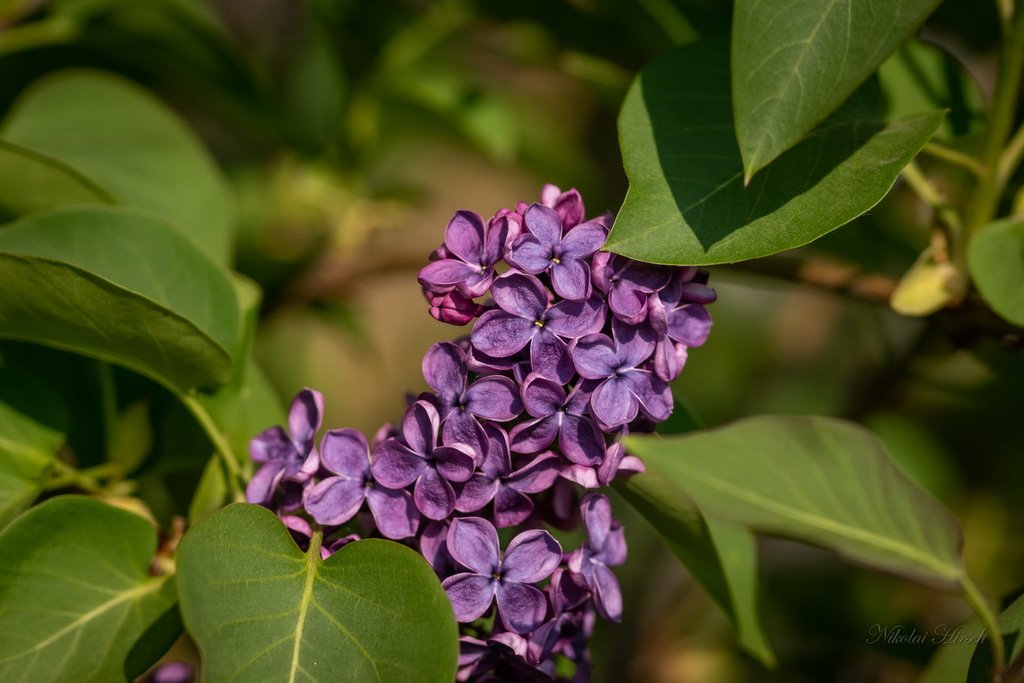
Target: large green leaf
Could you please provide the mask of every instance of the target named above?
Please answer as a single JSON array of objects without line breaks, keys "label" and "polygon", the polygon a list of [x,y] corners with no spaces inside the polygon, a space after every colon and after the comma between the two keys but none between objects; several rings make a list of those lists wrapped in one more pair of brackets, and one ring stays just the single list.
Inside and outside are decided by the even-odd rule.
[{"label": "large green leaf", "polygon": [[89,179],[119,203],[146,209],[181,229],[211,258],[223,264],[229,255],[231,211],[225,183],[204,147],[182,122],[151,94],[126,80],[104,73],[84,70],[57,73],[38,82],[17,101],[0,131],[2,138],[65,164]]},{"label": "large green leaf", "polygon": [[1024,257],[1024,219],[1011,219],[990,224],[973,236],[968,246],[968,263],[972,278],[982,296],[993,310],[1008,321],[1024,328]]},{"label": "large green leaf", "polygon": [[949,589],[958,589],[964,577],[960,555],[963,538],[957,521],[944,507],[907,477],[886,452],[878,438],[858,425],[834,419],[814,417],[760,417],[743,420],[724,427],[665,439],[639,436],[627,438],[627,448],[655,466],[692,500],[705,515],[731,520],[754,530],[786,536],[823,546],[865,565]]},{"label": "large green leaf", "polygon": [[857,0],[796,0],[778,3],[765,0],[736,0],[733,18],[732,41],[732,89],[737,133],[747,179],[799,142],[832,112],[922,23],[941,0],[887,0],[883,2],[864,2]]},{"label": "large green leaf", "polygon": [[448,599],[428,564],[415,552],[392,541],[366,540],[347,545],[323,562],[316,549],[304,555],[274,514],[262,507],[237,503],[217,513],[187,532],[178,551],[178,580],[185,625],[202,652],[204,680],[209,683],[233,680],[288,681],[449,681],[454,678],[458,648],[457,629]]},{"label": "large green leaf", "polygon": [[226,382],[231,372],[230,352],[238,337],[238,306],[235,293],[225,273],[175,230],[156,219],[129,209],[97,208],[59,209],[28,217],[0,231],[0,336],[36,342],[93,356],[136,370],[180,390]]},{"label": "large green leaf", "polygon": [[793,150],[788,151],[744,188],[742,163],[732,127],[729,94],[727,45],[712,39],[675,49],[643,70],[628,93],[619,118],[620,142],[630,187],[607,244],[609,250],[645,261],[672,264],[706,265],[751,259],[806,244],[867,211],[888,192],[904,165],[916,154],[942,121],[941,112],[931,112],[886,125],[880,118],[881,103],[874,88],[867,87]]},{"label": "large green leaf", "polygon": [[126,661],[140,638],[175,606],[175,586],[170,577],[151,577],[148,570],[156,545],[156,531],[143,518],[92,499],[76,496],[63,496],[46,501],[18,518],[0,534],[0,621],[0,680],[39,683],[108,683],[133,677],[149,662]]},{"label": "large green leaf", "polygon": [[50,469],[59,447],[64,443],[68,420],[68,411],[61,399],[30,375],[10,369],[0,368],[0,528],[32,502],[40,492],[42,481]]},{"label": "large green leaf", "polygon": [[69,204],[111,204],[115,201],[94,183],[66,165],[37,153],[0,140],[0,177],[3,181],[0,185],[0,214],[18,216]]}]

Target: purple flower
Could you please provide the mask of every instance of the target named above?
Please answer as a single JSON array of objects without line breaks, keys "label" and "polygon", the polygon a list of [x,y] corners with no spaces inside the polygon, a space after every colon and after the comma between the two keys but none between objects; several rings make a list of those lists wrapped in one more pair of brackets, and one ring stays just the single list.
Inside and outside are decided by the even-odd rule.
[{"label": "purple flower", "polygon": [[561,561],[562,551],[558,542],[546,531],[534,529],[519,534],[510,542],[503,558],[500,553],[497,532],[490,522],[478,517],[453,519],[447,538],[448,549],[453,559],[471,571],[453,575],[442,583],[452,603],[456,618],[460,622],[470,622],[482,616],[496,599],[500,617],[505,627],[517,633],[530,633],[543,622],[548,606],[544,593],[532,585],[550,576]]},{"label": "purple flower", "polygon": [[560,218],[564,229],[568,231],[583,221],[585,213],[584,203],[578,191],[574,188],[564,192],[557,186],[550,184],[546,184],[542,187],[541,196],[541,202],[544,206],[554,209]]},{"label": "purple flower", "polygon": [[605,318],[604,306],[597,294],[584,301],[563,301],[550,306],[547,293],[540,281],[534,276],[510,272],[494,281],[491,291],[498,309],[485,312],[477,321],[471,336],[473,346],[484,354],[500,358],[511,356],[529,345],[531,362],[534,372],[563,383],[572,378],[573,370],[566,343],[562,338],[573,339],[598,331],[603,327]]},{"label": "purple flower", "polygon": [[440,415],[443,422],[443,439],[445,443],[463,443],[473,448],[475,452],[482,456],[486,453],[487,439],[477,418],[502,422],[514,419],[522,412],[522,403],[515,382],[507,377],[496,375],[482,377],[467,387],[468,372],[466,353],[454,343],[445,342],[432,345],[422,360],[422,371],[427,384],[435,391]]},{"label": "purple flower", "polygon": [[422,286],[432,293],[439,294],[448,292],[456,288],[466,297],[471,298],[483,295],[488,290],[495,275],[493,267],[501,258],[507,236],[508,220],[503,219],[493,222],[486,229],[482,219],[478,214],[468,211],[457,211],[446,228],[444,248],[440,251],[444,257],[431,262],[419,272],[418,279]]},{"label": "purple flower", "polygon": [[578,340],[572,352],[576,369],[582,377],[592,380],[602,380],[593,391],[591,399],[591,411],[601,424],[610,428],[629,423],[637,417],[639,409],[652,420],[663,421],[672,411],[672,396],[669,386],[654,374],[640,366],[653,352],[656,344],[653,332],[649,327],[635,327],[627,325],[616,319],[612,324],[614,340],[602,334],[589,335]]},{"label": "purple flower", "polygon": [[446,519],[454,509],[455,495],[450,482],[467,481],[473,475],[475,455],[472,449],[464,444],[437,445],[440,418],[435,407],[426,401],[416,401],[407,410],[402,422],[401,437],[387,439],[377,447],[371,469],[374,479],[386,488],[401,489],[415,483],[413,495],[416,506],[424,516],[436,520]]},{"label": "purple flower", "polygon": [[602,461],[605,450],[604,437],[592,420],[585,416],[590,397],[580,384],[567,396],[562,385],[532,373],[526,378],[521,390],[526,411],[535,419],[517,425],[510,434],[512,450],[516,452],[533,453],[547,448],[557,436],[561,451],[570,461],[582,465],[596,465]]},{"label": "purple flower", "polygon": [[498,528],[513,526],[522,522],[533,512],[534,506],[529,495],[548,489],[559,475],[560,458],[550,451],[539,455],[516,471],[512,471],[508,435],[498,425],[488,424],[484,427],[488,437],[489,446],[480,470],[468,481],[456,487],[457,495],[455,507],[461,512],[476,512],[493,500],[494,520]]},{"label": "purple flower", "polygon": [[665,381],[672,381],[680,375],[686,358],[686,349],[702,345],[708,337],[712,324],[711,318],[704,306],[700,302],[713,301],[715,297],[714,290],[699,282],[690,281],[697,269],[686,269],[691,272],[684,272],[663,289],[651,295],[649,302],[649,318],[652,328],[658,333],[659,337],[654,353],[656,374]]},{"label": "purple flower", "polygon": [[617,579],[609,567],[620,565],[626,561],[627,548],[621,524],[612,518],[610,501],[603,494],[589,493],[583,498],[580,508],[588,539],[584,545],[569,556],[568,565],[570,573],[591,591],[595,605],[603,617],[612,621],[621,620],[622,606],[621,593]]},{"label": "purple flower", "polygon": [[629,324],[638,324],[643,322],[647,316],[649,295],[668,285],[672,270],[665,267],[634,261],[630,259],[605,252],[598,252],[592,259],[593,279],[595,286],[607,296],[609,306],[616,317]]},{"label": "purple flower", "polygon": [[562,220],[555,210],[539,204],[534,204],[526,211],[524,223],[526,231],[512,243],[506,258],[511,265],[525,272],[535,275],[545,272],[550,272],[552,286],[556,294],[570,300],[586,300],[591,294],[590,268],[586,260],[603,245],[607,237],[606,227],[598,221],[583,223],[563,235]]},{"label": "purple flower", "polygon": [[416,531],[420,518],[409,491],[388,489],[376,482],[372,476],[368,443],[364,435],[352,428],[328,431],[321,443],[321,459],[323,467],[337,476],[328,477],[306,490],[305,509],[319,524],[333,526],[345,523],[355,515],[366,501],[379,531],[387,538],[398,539],[412,536]]},{"label": "purple flower", "polygon": [[270,501],[278,485],[284,480],[305,483],[319,469],[319,459],[315,444],[315,435],[321,424],[323,409],[323,397],[319,392],[307,388],[298,393],[291,404],[288,418],[289,433],[279,426],[269,428],[250,441],[250,456],[261,466],[247,485],[246,496],[249,503],[265,504]]},{"label": "purple flower", "polygon": [[441,322],[459,326],[464,325],[480,315],[485,309],[474,301],[456,290],[444,293],[431,293],[430,290],[425,289],[430,306],[430,315]]}]

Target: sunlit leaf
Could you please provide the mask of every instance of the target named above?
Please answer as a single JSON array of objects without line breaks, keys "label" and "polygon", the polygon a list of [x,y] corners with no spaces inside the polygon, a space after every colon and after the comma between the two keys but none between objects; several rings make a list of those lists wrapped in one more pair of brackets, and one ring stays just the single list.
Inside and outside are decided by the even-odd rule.
[{"label": "sunlit leaf", "polygon": [[286,681],[449,681],[454,678],[458,648],[456,626],[448,599],[428,564],[417,553],[395,542],[368,539],[347,545],[323,562],[317,552],[302,554],[276,515],[262,507],[240,504],[227,507],[190,530],[179,545],[178,580],[185,625],[202,652],[205,681],[249,680]]}]

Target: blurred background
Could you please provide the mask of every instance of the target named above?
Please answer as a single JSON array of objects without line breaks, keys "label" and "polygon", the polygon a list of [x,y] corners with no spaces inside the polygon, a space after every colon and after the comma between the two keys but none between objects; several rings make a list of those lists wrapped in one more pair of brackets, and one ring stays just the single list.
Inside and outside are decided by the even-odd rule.
[{"label": "blurred background", "polygon": [[[716,0],[522,0],[518,2],[285,0],[0,0],[0,115],[33,80],[58,69],[90,66],[120,73],[157,93],[201,136],[227,176],[237,198],[235,268],[261,284],[266,296],[256,343],[256,357],[283,401],[306,385],[324,391],[328,427],[352,426],[369,432],[401,415],[405,393],[425,390],[419,363],[429,343],[467,333],[431,320],[414,277],[457,208],[489,216],[500,208],[538,200],[543,182],[581,190],[590,215],[618,209],[626,190],[615,125],[619,105],[637,69],[672,46],[728,29],[730,3]],[[759,413],[834,415],[858,420],[880,435],[906,470],[956,512],[966,528],[968,570],[989,593],[1011,599],[1024,573],[1022,486],[1024,482],[1024,362],[1019,339],[953,311],[922,320],[899,317],[886,306],[893,284],[928,242],[932,215],[906,188],[900,185],[877,209],[805,250],[713,271],[715,327],[708,345],[694,350],[674,392],[708,426]],[[670,683],[745,681],[914,681],[937,648],[934,644],[869,643],[873,627],[929,632],[967,620],[968,608],[956,598],[857,569],[822,551],[781,540],[761,539],[763,616],[780,665],[769,672],[737,650],[729,623],[621,500],[616,508],[628,530],[631,558],[620,574],[627,597],[624,624],[601,624],[594,640],[595,680]],[[969,149],[989,93],[999,28],[994,2],[947,0],[922,31],[922,41],[902,50],[883,69],[882,85],[894,114],[938,106],[951,110],[943,134]],[[171,411],[156,433],[165,453],[148,480],[160,519],[184,512],[174,490],[191,490],[199,473],[180,454],[194,452],[200,465],[210,451],[186,416]],[[964,180],[957,169],[935,161],[924,168],[956,203]],[[75,415],[77,440],[89,441],[89,415]]]}]

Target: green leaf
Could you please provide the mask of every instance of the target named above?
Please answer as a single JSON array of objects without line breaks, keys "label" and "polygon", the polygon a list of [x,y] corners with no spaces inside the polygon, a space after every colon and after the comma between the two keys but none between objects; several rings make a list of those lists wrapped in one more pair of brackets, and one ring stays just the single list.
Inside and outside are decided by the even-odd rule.
[{"label": "green leaf", "polygon": [[126,670],[126,659],[141,636],[175,605],[175,586],[170,577],[149,577],[148,568],[156,547],[156,530],[141,517],[86,497],[62,496],[48,500],[18,518],[0,534],[0,602],[4,607],[0,614],[0,681],[107,683],[125,679],[135,672]]},{"label": "green leaf", "polygon": [[681,562],[735,624],[740,645],[749,653],[768,666],[774,666],[775,657],[760,625],[757,610],[758,599],[756,542],[752,534],[744,528],[702,516],[700,510],[687,500],[683,493],[662,470],[648,461],[646,472],[615,483],[615,488],[651,525],[663,540],[666,546]]},{"label": "green leaf", "polygon": [[57,449],[64,443],[68,425],[68,411],[62,400],[29,374],[10,369],[0,368],[0,529],[30,504],[40,492],[42,481],[48,473],[55,458]]},{"label": "green leaf", "polygon": [[856,0],[799,0],[783,3],[758,0],[736,0],[732,32],[732,90],[737,131],[746,178],[751,177],[796,144],[844,102],[923,21],[941,0],[889,0],[879,3],[867,3]]},{"label": "green leaf", "polygon": [[28,217],[0,231],[0,337],[30,341],[89,355],[135,370],[178,390],[225,383],[232,373],[229,353],[238,337],[238,308],[235,294],[224,272],[174,229],[151,217],[127,209],[98,208],[61,209]]},{"label": "green leaf", "polygon": [[743,420],[724,427],[665,439],[654,437],[628,437],[626,447],[667,476],[706,515],[731,520],[754,530],[786,536],[825,547],[865,565],[948,589],[959,589],[964,576],[961,561],[962,533],[956,520],[944,507],[907,477],[892,460],[877,437],[857,425],[829,418],[809,417],[760,417]]},{"label": "green leaf", "polygon": [[0,140],[0,176],[5,182],[0,183],[0,213],[18,216],[70,204],[111,204],[115,202],[105,191],[70,167],[37,153]]},{"label": "green leaf", "polygon": [[924,114],[886,125],[880,118],[877,91],[867,87],[799,145],[782,156],[744,188],[742,163],[732,128],[729,95],[727,45],[713,39],[678,48],[646,67],[631,87],[619,118],[620,143],[630,187],[605,248],[642,261],[671,264],[706,265],[756,258],[806,244],[866,212],[885,196],[904,166],[926,142],[942,120],[941,111]]},{"label": "green leaf", "polygon": [[153,445],[153,432],[150,420],[149,404],[145,401],[137,401],[125,407],[115,421],[108,459],[112,462],[120,464],[123,476],[131,474],[142,464]]},{"label": "green leaf", "polygon": [[195,491],[189,503],[188,512],[188,520],[190,525],[194,525],[222,507],[227,503],[230,490],[228,483],[228,475],[225,471],[225,467],[218,453],[214,453],[208,460]]},{"label": "green leaf", "polygon": [[[1003,637],[1010,669],[1006,673],[1004,681],[1019,681],[1024,675],[1024,596],[1020,596],[998,616],[999,630]],[[988,683],[991,679],[993,656],[988,642],[981,642],[976,645],[967,678],[967,683]],[[983,632],[979,629],[975,629],[975,634]]]},{"label": "green leaf", "polygon": [[185,625],[202,652],[205,681],[217,682],[229,680],[306,681],[449,681],[454,678],[458,648],[457,629],[448,599],[428,564],[417,553],[395,542],[371,539],[349,544],[322,562],[317,548],[302,554],[275,514],[259,506],[236,504],[222,510],[187,532],[178,550],[178,580]]},{"label": "green leaf", "polygon": [[60,162],[88,178],[119,203],[141,208],[160,216],[188,235],[211,259],[223,264],[229,258],[231,211],[225,182],[202,144],[165,105],[148,92],[126,80],[100,72],[83,70],[60,72],[40,80],[17,101],[0,131],[1,138]]},{"label": "green leaf", "polygon": [[982,297],[994,311],[1008,321],[1020,327],[1024,327],[1024,269],[1024,219],[1012,219],[992,223],[973,236],[968,244],[968,264],[971,275]]}]

